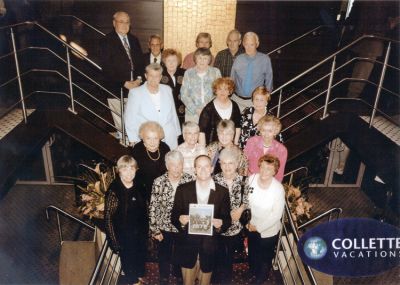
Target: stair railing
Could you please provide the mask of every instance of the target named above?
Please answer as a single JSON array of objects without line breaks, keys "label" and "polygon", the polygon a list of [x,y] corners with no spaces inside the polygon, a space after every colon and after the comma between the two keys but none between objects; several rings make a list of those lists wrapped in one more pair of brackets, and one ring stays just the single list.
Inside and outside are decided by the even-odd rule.
[{"label": "stair railing", "polygon": [[[105,107],[115,114],[120,117],[122,123],[123,123],[123,112],[124,108],[123,103],[123,96],[122,91],[119,97],[115,95],[93,79],[76,68],[71,64],[70,55],[71,51],[77,54],[92,65],[99,70],[101,70],[100,66],[92,60],[75,48],[61,39],[42,25],[36,22],[25,22],[16,24],[0,27],[0,31],[10,29],[13,51],[5,56],[0,57],[0,60],[8,56],[14,55],[17,76],[15,77],[18,81],[20,99],[19,101],[21,105],[24,121],[27,124],[27,116],[23,89],[21,79],[21,73],[19,68],[18,53],[23,50],[37,48],[35,47],[30,47],[17,51],[15,41],[13,28],[29,25],[36,26],[49,35],[65,47],[66,51],[66,60],[65,60],[49,48],[38,48],[36,49],[46,50],[66,64],[67,68],[69,92],[70,104],[68,110],[77,115],[75,108],[76,99],[75,101],[73,87],[77,85],[73,82],[71,70],[77,71],[80,74],[113,97],[120,100],[120,112],[112,110],[110,108],[93,96],[86,92],[91,98]],[[113,125],[106,122],[118,131],[122,133],[123,137],[125,137],[125,129],[122,124],[122,128],[120,129]],[[126,140],[122,140],[122,144],[126,147]],[[90,112],[95,114],[98,118],[97,112],[90,110]],[[4,86],[6,84],[2,84],[0,87]]]},{"label": "stair railing", "polygon": [[297,227],[298,230],[301,230],[313,224],[322,220],[323,218],[328,217],[328,222],[332,220],[334,217],[334,219],[338,219],[343,211],[342,208],[333,208],[329,210],[308,221],[304,223]]},{"label": "stair railing", "polygon": [[63,236],[62,226],[60,222],[60,215],[61,215],[81,225],[90,230],[95,231],[95,227],[85,222],[78,218],[77,218],[63,210],[55,206],[51,205],[47,207],[46,208],[46,217],[49,222],[50,218],[50,211],[54,211],[56,214],[57,221],[58,235],[59,233],[60,245],[64,241]]},{"label": "stair railing", "polygon": [[88,283],[90,285],[98,284],[100,285],[105,284],[109,285],[114,278],[114,284],[117,284],[121,271],[120,259],[119,255],[113,252],[109,246],[107,238],[103,244],[101,251],[94,270]]},{"label": "stair railing", "polygon": [[321,25],[307,32],[282,45],[272,50],[267,52],[267,56],[268,54],[269,56],[275,53],[281,53],[282,49],[306,37],[311,34],[314,35],[318,33],[316,32],[328,26],[325,25]]},{"label": "stair railing", "polygon": [[93,26],[82,19],[74,15],[71,15],[64,14],[56,16],[59,17],[65,17],[72,18],[83,24],[100,35],[103,36],[107,35],[106,34]]},{"label": "stair railing", "polygon": [[[112,283],[117,285],[121,270],[121,267],[119,261],[120,260],[119,255],[113,252],[110,248],[106,238],[102,245],[102,247],[94,269],[91,276],[89,284],[99,284],[101,285],[105,283],[107,277],[107,285],[111,284],[111,281],[115,281]],[[56,213],[58,233],[59,233],[60,245],[63,242],[62,225],[60,221],[60,215],[64,216],[70,220],[75,222],[94,232],[96,228],[89,224],[61,209],[53,205],[49,205],[46,209],[46,217],[49,222],[50,218],[50,212],[53,211]]]},{"label": "stair railing", "polygon": [[[282,119],[314,101],[321,96],[326,93],[325,102],[321,108],[319,108],[314,112],[300,119],[291,125],[281,131],[284,132],[314,114],[318,111],[322,111],[322,115],[320,119],[325,119],[328,115],[328,105],[337,100],[335,99],[331,100],[331,92],[334,87],[343,82],[343,80],[333,84],[334,73],[356,60],[368,60],[383,65],[382,71],[380,77],[379,84],[377,84],[377,91],[375,97],[374,105],[371,107],[372,111],[370,119],[370,127],[377,112],[383,113],[378,107],[381,91],[383,90],[387,91],[387,89],[383,87],[383,83],[387,67],[399,71],[399,68],[388,64],[388,60],[390,55],[391,45],[400,43],[400,41],[373,35],[364,35],[339,50],[303,72],[274,90],[271,94],[276,94],[279,96],[279,100],[278,104],[270,109],[271,111],[275,110],[278,117]],[[361,41],[368,39],[377,39],[388,43],[385,54],[384,62],[367,58],[368,59],[359,57],[351,59],[339,67],[336,67],[336,57],[349,49]],[[313,82],[294,94],[283,100],[282,99],[282,91],[291,84],[301,79],[329,61],[332,61],[330,72]],[[306,90],[328,78],[328,88],[327,89],[293,109],[291,109],[286,115],[281,115],[281,111],[282,105],[287,103],[302,94]],[[373,83],[369,81],[355,78],[347,78],[346,81],[362,81],[368,83]],[[360,101],[364,103],[366,102],[360,99],[346,98],[352,101]],[[399,97],[395,92],[390,91],[388,92]]]}]

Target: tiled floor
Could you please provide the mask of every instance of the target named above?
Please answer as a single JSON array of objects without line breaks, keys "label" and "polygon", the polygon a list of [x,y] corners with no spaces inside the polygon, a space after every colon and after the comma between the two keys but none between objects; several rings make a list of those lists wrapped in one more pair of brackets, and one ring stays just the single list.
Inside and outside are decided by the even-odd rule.
[{"label": "tiled floor", "polygon": [[[20,123],[23,121],[23,117],[22,110],[20,109],[14,109],[9,113],[5,116],[0,119],[0,139],[1,139],[5,136]],[[34,109],[27,109],[26,111],[28,116],[33,113]]]},{"label": "tiled floor", "polygon": [[[400,128],[396,125],[385,118],[381,116],[376,116],[373,121],[373,127],[386,136],[394,142],[399,146],[400,146]],[[369,123],[371,117],[367,116],[361,116],[360,118]]]}]

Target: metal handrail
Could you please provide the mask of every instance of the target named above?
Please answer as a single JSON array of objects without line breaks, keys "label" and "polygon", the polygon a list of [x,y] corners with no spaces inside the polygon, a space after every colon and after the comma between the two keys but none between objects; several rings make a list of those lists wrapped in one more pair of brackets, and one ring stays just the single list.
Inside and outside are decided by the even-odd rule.
[{"label": "metal handrail", "polygon": [[75,52],[85,60],[91,64],[95,67],[100,70],[102,70],[102,68],[95,62],[80,51],[61,39],[60,38],[45,27],[37,22],[38,21],[28,21],[15,24],[0,27],[0,31],[8,28],[12,29],[13,27],[17,27],[25,25],[31,25],[39,27],[40,29],[48,34],[57,41],[61,44],[67,47],[71,50]]},{"label": "metal handrail", "polygon": [[288,185],[292,185],[293,178],[294,174],[300,171],[305,170],[306,176],[308,173],[308,168],[303,166],[284,174],[284,178],[288,176],[290,176]]},{"label": "metal handrail", "polygon": [[325,25],[321,25],[303,34],[288,42],[276,48],[275,49],[268,52],[267,51],[267,55],[270,55],[295,42],[309,35],[322,28],[328,27]]},{"label": "metal handrail", "polygon": [[[114,94],[99,83],[92,78],[71,64],[71,68],[90,81],[109,95],[116,99],[119,99],[120,97]],[[26,51],[27,50],[35,50],[46,51],[50,53],[58,59],[66,64],[68,62],[52,50],[50,48],[44,47],[40,47],[30,46],[17,50],[17,53],[21,53]],[[11,53],[4,55],[0,57],[0,60],[3,60],[5,58],[14,54],[14,52],[11,52]],[[6,84],[2,84],[0,87],[1,87]],[[17,75],[16,77],[13,78],[17,78]]]},{"label": "metal handrail", "polygon": [[[115,272],[117,273],[117,277],[114,283],[117,285],[121,270],[121,266],[117,271],[116,266],[120,258],[119,254],[112,252],[111,248],[110,248],[108,240],[106,239],[103,244],[100,254],[88,283],[89,285],[100,284],[104,284],[107,273],[110,273],[109,278],[107,284],[111,284],[110,283]],[[114,264],[112,265],[111,272],[108,271],[108,269],[113,258],[114,258]],[[105,268],[102,267],[105,261],[106,257],[109,257]],[[100,276],[101,273],[101,280],[99,281],[98,279]]]},{"label": "metal handrail", "polygon": [[274,90],[271,94],[271,95],[276,93],[280,90],[286,87],[298,79],[309,73],[322,65],[327,62],[333,59],[339,54],[353,46],[359,42],[365,39],[377,39],[385,41],[390,41],[399,44],[400,42],[400,41],[384,37],[373,35],[363,35],[347,45],[337,51],[326,58],[317,63],[311,67],[304,71],[285,83],[280,86]]},{"label": "metal handrail", "polygon": [[329,216],[328,221],[331,221],[333,213],[334,214],[338,215],[336,217],[337,220],[339,218],[341,213],[343,212],[342,208],[340,208],[334,207],[336,208],[332,208],[312,219],[297,227],[298,230],[302,229],[321,220],[322,219],[327,216]]},{"label": "metal handrail", "polygon": [[60,222],[60,218],[59,216],[60,214],[69,219],[80,224],[80,225],[84,226],[89,229],[94,231],[95,229],[96,228],[89,224],[59,208],[53,205],[49,205],[45,210],[47,219],[49,222],[50,218],[49,211],[51,210],[56,212],[58,230],[60,241],[61,244],[63,242],[62,227]]},{"label": "metal handrail", "polygon": [[74,15],[70,15],[65,14],[61,15],[58,15],[58,17],[70,17],[75,19],[76,20],[77,20],[93,30],[99,34],[103,36],[107,35],[106,34],[93,26],[93,25],[90,24],[78,17]]},{"label": "metal handrail", "polygon": [[[282,262],[279,256],[279,252],[282,251],[290,276],[292,280],[292,283],[296,284],[296,279],[292,271],[290,264],[290,260],[288,260],[288,255],[292,257],[296,267],[298,275],[301,281],[301,284],[308,284],[305,279],[303,275],[296,257],[295,251],[292,247],[290,243],[290,236],[293,235],[294,243],[297,244],[299,240],[299,236],[295,225],[291,216],[291,212],[288,205],[286,200],[284,212],[281,221],[281,229],[279,235],[277,247],[275,257],[273,262],[274,266],[278,266],[283,277],[285,282],[283,283],[287,284],[286,276],[284,275]],[[316,279],[310,267],[306,264],[302,263],[303,266],[309,280],[313,285],[317,285]],[[282,241],[285,236],[288,244],[290,253],[288,254],[286,249]]]}]

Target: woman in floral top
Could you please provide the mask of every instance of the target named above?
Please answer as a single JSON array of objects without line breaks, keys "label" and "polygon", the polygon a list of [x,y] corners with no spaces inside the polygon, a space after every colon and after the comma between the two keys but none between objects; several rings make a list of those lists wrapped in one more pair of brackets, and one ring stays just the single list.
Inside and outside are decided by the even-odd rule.
[{"label": "woman in floral top", "polygon": [[251,137],[259,134],[257,127],[258,122],[262,117],[268,113],[268,103],[270,100],[270,93],[264,86],[260,86],[255,89],[252,94],[252,100],[253,106],[245,108],[242,113],[241,118],[241,132],[239,140],[239,146],[242,150],[245,147],[247,140]]},{"label": "woman in floral top", "polygon": [[155,179],[153,184],[149,209],[149,216],[150,232],[153,239],[159,241],[158,252],[158,256],[160,280],[160,284],[168,284],[168,280],[170,273],[170,269],[174,237],[178,231],[171,223],[171,212],[174,202],[176,188],[180,185],[193,180],[193,176],[183,172],[183,157],[181,153],[175,149],[166,154],[165,158],[167,170],[167,172],[161,176]]},{"label": "woman in floral top", "polygon": [[191,121],[198,123],[200,114],[205,105],[209,103],[212,99],[214,97],[212,89],[212,84],[214,80],[221,77],[220,70],[209,65],[212,58],[210,50],[206,48],[198,48],[194,54],[194,59],[196,64],[194,68],[190,68],[185,72],[181,90],[181,99],[186,108],[185,117],[185,121]]},{"label": "woman in floral top", "polygon": [[239,220],[242,213],[246,207],[241,201],[247,201],[247,193],[242,193],[243,185],[245,185],[244,177],[239,175],[237,171],[240,154],[240,150],[237,148],[226,148],[221,151],[219,158],[222,171],[214,176],[214,182],[228,189],[229,191],[231,211],[232,224],[227,231],[221,234],[219,249],[217,267],[217,277],[222,284],[232,284],[232,276],[233,256],[236,244],[240,243],[240,233],[242,229],[242,225]]}]

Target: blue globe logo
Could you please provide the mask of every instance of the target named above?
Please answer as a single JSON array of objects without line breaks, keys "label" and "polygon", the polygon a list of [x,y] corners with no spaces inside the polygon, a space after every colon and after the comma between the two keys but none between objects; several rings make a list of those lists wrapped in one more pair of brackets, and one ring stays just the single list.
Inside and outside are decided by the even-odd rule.
[{"label": "blue globe logo", "polygon": [[325,242],[322,238],[318,237],[311,237],[306,240],[306,241],[303,248],[305,253],[307,257],[313,260],[317,260],[321,259],[326,255],[327,251],[327,246]]}]

